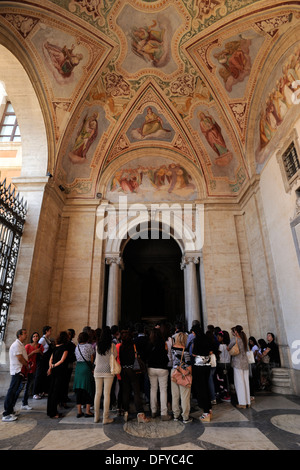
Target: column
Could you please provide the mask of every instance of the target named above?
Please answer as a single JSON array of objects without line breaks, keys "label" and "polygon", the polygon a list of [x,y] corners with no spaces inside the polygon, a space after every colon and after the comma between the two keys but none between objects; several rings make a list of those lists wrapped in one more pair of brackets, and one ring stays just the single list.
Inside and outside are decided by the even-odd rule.
[{"label": "column", "polygon": [[123,266],[122,258],[117,255],[113,256],[106,256],[106,264],[110,266],[109,271],[108,291],[107,300],[106,325],[109,326],[118,325],[120,317],[120,300],[121,278],[121,270]]},{"label": "column", "polygon": [[181,269],[184,269],[184,280],[185,302],[185,314],[188,331],[191,328],[193,320],[200,320],[200,316],[199,293],[197,283],[196,264],[199,264],[199,255],[191,254],[193,255],[186,255],[182,259],[181,265]]}]

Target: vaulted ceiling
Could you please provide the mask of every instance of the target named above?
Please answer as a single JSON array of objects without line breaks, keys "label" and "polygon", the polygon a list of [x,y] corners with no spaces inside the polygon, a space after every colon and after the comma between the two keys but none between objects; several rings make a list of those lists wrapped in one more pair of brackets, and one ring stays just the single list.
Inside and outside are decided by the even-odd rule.
[{"label": "vaulted ceiling", "polygon": [[162,158],[161,163],[175,162],[186,168],[194,180],[201,180],[202,188],[201,197],[219,197],[234,198],[243,192],[254,175],[260,172],[269,156],[278,146],[281,139],[299,115],[299,108],[294,99],[300,77],[300,5],[298,1],[200,0],[27,0],[0,2],[0,33],[11,40],[11,50],[25,66],[43,106],[51,152],[49,170],[57,181],[65,187],[67,197],[93,198],[98,190],[104,191],[110,178],[133,161],[145,165]]}]

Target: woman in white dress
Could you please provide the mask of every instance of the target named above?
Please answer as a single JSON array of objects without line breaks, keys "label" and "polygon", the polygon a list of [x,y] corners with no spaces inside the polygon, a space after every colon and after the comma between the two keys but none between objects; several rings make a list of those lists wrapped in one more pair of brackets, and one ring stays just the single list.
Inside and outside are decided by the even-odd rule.
[{"label": "woman in white dress", "polygon": [[248,347],[246,334],[244,332],[242,326],[238,325],[232,328],[232,333],[234,337],[228,346],[228,352],[235,345],[237,340],[239,350],[239,354],[232,356],[232,364],[234,375],[234,384],[237,396],[238,403],[236,408],[244,408],[251,406],[250,394],[249,371],[249,365],[248,361],[247,352]]}]

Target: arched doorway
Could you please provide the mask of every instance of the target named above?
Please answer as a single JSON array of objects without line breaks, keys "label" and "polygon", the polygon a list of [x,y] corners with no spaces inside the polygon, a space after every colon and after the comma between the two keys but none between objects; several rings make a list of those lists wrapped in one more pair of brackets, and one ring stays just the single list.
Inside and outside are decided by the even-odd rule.
[{"label": "arched doorway", "polygon": [[[141,273],[145,277],[146,273],[137,272],[128,287],[124,273],[130,252],[129,261],[133,260],[137,261],[138,243],[142,245],[149,240],[154,250],[158,249],[160,244],[165,244],[158,254],[157,259],[157,265],[153,265],[155,257],[153,255],[147,276],[153,285],[160,286],[155,289],[164,305],[164,312],[160,311],[160,315],[151,315],[149,306],[145,307],[149,317],[167,316],[172,321],[185,321],[185,326],[188,330],[195,319],[202,320],[202,280],[201,268],[203,271],[202,255],[201,251],[195,250],[195,244],[192,239],[191,232],[186,231],[185,236],[179,236],[178,223],[179,218],[171,225],[163,224],[156,220],[151,219],[148,211],[144,211],[143,216],[139,218],[139,224],[137,224],[135,218],[130,221],[123,217],[122,222],[113,233],[115,235],[109,238],[105,246],[106,284],[104,292],[102,324],[104,322],[109,326],[121,324],[121,318],[127,322],[141,321],[143,317],[140,297],[141,293]],[[177,299],[177,292],[170,293],[166,287],[167,283],[166,278],[170,280],[169,286],[178,285],[172,278],[175,273],[182,278],[180,286],[177,290],[180,294],[180,300]],[[172,244],[177,253],[174,263],[167,272],[168,264],[164,255],[171,249]],[[149,297],[149,285],[144,281],[144,291]],[[173,312],[166,315],[166,311],[171,312],[172,299],[175,298]],[[151,251],[149,244],[146,251]],[[157,303],[154,311],[158,311]],[[151,254],[147,259],[150,263]],[[127,246],[129,246],[128,251],[126,256]],[[159,262],[161,265],[158,270]]]},{"label": "arched doorway", "polygon": [[165,239],[161,236],[153,239],[150,231],[147,238],[130,239],[124,248],[123,257],[124,268],[122,272],[121,315],[121,325],[123,326],[140,321],[151,324],[159,320],[165,320],[171,323],[178,321],[185,321],[184,278],[184,274],[180,266],[182,255],[179,245],[172,237]]}]

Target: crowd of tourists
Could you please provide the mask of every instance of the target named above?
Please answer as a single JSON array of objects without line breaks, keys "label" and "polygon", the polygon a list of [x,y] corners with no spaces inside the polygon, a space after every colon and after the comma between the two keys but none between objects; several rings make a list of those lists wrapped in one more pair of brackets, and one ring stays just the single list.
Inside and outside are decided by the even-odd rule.
[{"label": "crowd of tourists", "polygon": [[27,400],[32,396],[33,400],[47,399],[47,415],[53,419],[63,418],[61,410],[69,408],[69,392],[72,387],[76,397],[77,418],[92,418],[95,423],[99,423],[102,408],[102,424],[108,424],[114,421],[112,411],[122,416],[126,423],[132,415],[132,405],[135,410],[134,415],[139,423],[146,423],[158,417],[163,421],[180,420],[185,424],[192,422],[191,411],[200,409],[200,422],[211,422],[213,406],[221,402],[230,402],[238,408],[250,407],[257,391],[269,388],[272,368],[280,366],[279,348],[272,333],[267,333],[266,341],[262,339],[256,340],[253,336],[247,337],[241,325],[234,326],[230,333],[212,325],[203,330],[199,321],[194,321],[189,332],[185,331],[182,323],[178,323],[173,327],[163,320],[150,329],[145,325],[139,324],[120,331],[117,326],[99,328],[95,330],[88,326],[84,327],[75,340],[75,329],[62,330],[54,342],[51,326],[44,326],[41,338],[38,332],[34,332],[28,342],[26,329],[19,329],[9,351],[11,381],[5,399],[2,421],[10,422],[17,420],[16,403],[23,390],[21,410],[32,410]]}]

